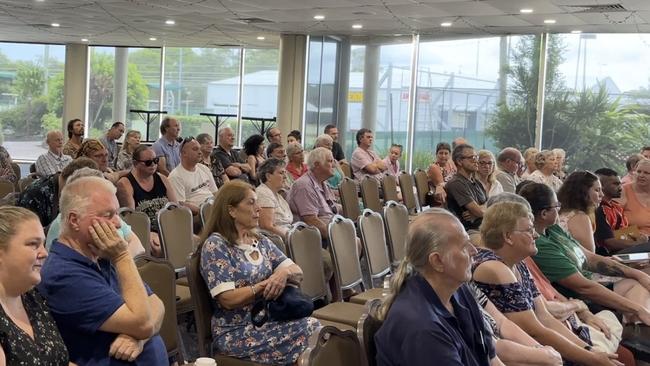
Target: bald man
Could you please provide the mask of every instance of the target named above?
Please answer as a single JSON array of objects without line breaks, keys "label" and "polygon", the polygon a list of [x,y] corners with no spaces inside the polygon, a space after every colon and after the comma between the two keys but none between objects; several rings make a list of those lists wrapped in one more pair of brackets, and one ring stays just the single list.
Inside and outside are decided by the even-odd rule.
[{"label": "bald man", "polygon": [[59,131],[50,131],[46,136],[46,143],[48,146],[48,152],[39,156],[36,161],[35,165],[37,174],[45,177],[62,171],[73,159],[69,156],[62,153],[63,147],[63,134]]},{"label": "bald man", "polygon": [[524,165],[524,160],[520,151],[511,147],[507,147],[502,150],[497,157],[497,165],[498,169],[496,173],[496,178],[501,184],[505,192],[515,193],[516,187],[520,182],[520,179],[517,173]]}]

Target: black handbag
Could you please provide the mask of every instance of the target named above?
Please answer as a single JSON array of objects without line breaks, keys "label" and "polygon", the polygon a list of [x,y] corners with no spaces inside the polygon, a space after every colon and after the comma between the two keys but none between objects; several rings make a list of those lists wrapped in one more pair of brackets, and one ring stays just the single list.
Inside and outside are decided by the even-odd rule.
[{"label": "black handbag", "polygon": [[312,314],[314,308],[312,300],[307,296],[301,292],[299,288],[291,285],[287,285],[281,295],[275,300],[268,300],[261,298],[256,300],[251,310],[251,318],[252,322],[256,327],[260,327],[269,320],[276,321],[286,321],[300,319],[308,316]]}]

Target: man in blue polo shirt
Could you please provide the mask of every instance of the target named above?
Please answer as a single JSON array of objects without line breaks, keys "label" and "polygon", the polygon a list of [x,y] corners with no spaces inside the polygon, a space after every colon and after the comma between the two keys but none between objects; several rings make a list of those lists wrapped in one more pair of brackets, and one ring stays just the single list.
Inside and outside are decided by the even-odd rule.
[{"label": "man in blue polo shirt", "polygon": [[470,265],[476,251],[458,219],[444,209],[434,208],[419,215],[409,227],[407,253],[394,277],[390,293],[383,305],[381,313],[386,318],[375,336],[378,366],[417,366],[434,365],[457,366],[478,366],[503,365],[497,357],[491,333],[485,323],[480,309],[466,283],[471,279]]},{"label": "man in blue polo shirt", "polygon": [[132,257],[128,254],[126,242],[119,237],[115,228],[120,226],[117,211],[119,207],[115,194],[115,187],[105,179],[94,177],[84,177],[66,185],[61,194],[60,205],[62,220],[62,232],[53,244],[48,258],[41,271],[42,281],[39,286],[39,290],[46,300],[70,354],[70,361],[80,365],[168,365],[166,347],[158,333],[164,314],[164,307],[160,299],[143,284]]},{"label": "man in blue polo shirt", "polygon": [[151,146],[159,159],[158,168],[158,172],[166,176],[178,165],[180,164],[180,142],[178,141],[181,129],[180,123],[177,119],[170,117],[165,117],[160,124],[160,131],[162,136]]}]

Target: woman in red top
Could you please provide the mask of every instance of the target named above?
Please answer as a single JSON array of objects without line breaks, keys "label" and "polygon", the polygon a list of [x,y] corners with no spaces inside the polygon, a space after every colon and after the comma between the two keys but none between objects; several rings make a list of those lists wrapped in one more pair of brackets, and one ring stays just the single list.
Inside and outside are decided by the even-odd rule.
[{"label": "woman in red top", "polygon": [[301,176],[307,172],[308,168],[304,161],[304,155],[302,146],[298,143],[290,143],[287,148],[288,163],[286,167],[286,171],[290,173],[294,181],[301,177]]}]

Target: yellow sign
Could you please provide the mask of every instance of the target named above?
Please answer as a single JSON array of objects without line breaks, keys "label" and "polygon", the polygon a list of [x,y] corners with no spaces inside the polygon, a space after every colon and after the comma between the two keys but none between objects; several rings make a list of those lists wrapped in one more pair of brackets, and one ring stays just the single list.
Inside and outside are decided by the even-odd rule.
[{"label": "yellow sign", "polygon": [[363,100],[363,92],[359,91],[358,92],[354,92],[350,91],[348,94],[348,102],[356,102],[361,103]]}]

